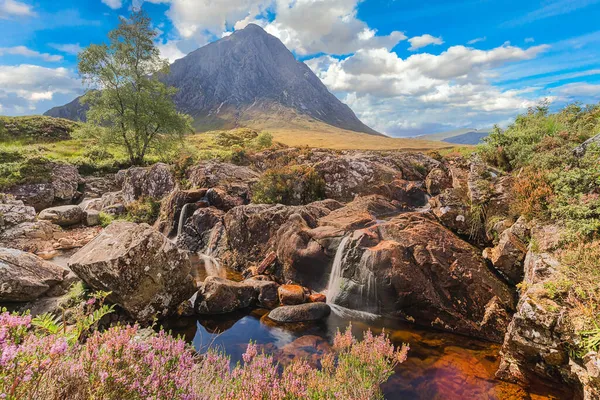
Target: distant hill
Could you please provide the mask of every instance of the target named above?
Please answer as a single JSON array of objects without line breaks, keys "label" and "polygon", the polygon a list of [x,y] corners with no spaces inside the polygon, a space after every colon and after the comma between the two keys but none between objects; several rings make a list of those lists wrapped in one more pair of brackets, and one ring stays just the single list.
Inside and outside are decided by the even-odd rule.
[{"label": "distant hill", "polygon": [[[193,116],[196,129],[203,131],[232,128],[242,126],[264,129],[274,127],[304,128],[318,122],[346,130],[376,135],[381,135],[361,122],[350,108],[334,96],[308,66],[296,59],[280,40],[264,31],[261,27],[251,24],[244,29],[236,31],[229,36],[207,45],[174,62],[169,73],[164,79],[165,83],[179,89],[174,98],[178,110]],[[45,115],[81,120],[85,119],[85,110],[77,99],[67,105],[49,110]]]},{"label": "distant hill", "polygon": [[432,141],[441,141],[456,144],[475,145],[481,142],[484,138],[488,136],[492,129],[470,129],[459,129],[435,134],[425,135],[415,137],[416,139]]}]

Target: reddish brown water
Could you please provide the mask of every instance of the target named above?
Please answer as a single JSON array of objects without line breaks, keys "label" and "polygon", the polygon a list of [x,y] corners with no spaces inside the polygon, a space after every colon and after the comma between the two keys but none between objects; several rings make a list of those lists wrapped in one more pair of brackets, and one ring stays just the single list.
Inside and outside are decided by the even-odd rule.
[{"label": "reddish brown water", "polygon": [[407,361],[398,367],[396,373],[382,388],[386,399],[436,399],[445,400],[496,399],[500,400],[509,399],[537,400],[550,399],[570,399],[571,395],[566,392],[554,391],[546,387],[526,388],[497,380],[494,375],[499,363],[499,345],[437,331],[429,330],[384,319],[365,319],[363,315],[332,315],[325,320],[314,324],[297,324],[277,325],[266,318],[264,309],[248,313],[242,313],[189,320],[171,321],[169,328],[182,335],[201,351],[209,346],[216,346],[228,353],[234,363],[240,360],[248,342],[253,340],[283,364],[297,357],[303,357],[316,364],[323,352],[327,351],[337,329],[344,330],[350,323],[355,336],[360,338],[367,328],[378,334],[384,327],[394,344],[408,343],[411,348]]}]

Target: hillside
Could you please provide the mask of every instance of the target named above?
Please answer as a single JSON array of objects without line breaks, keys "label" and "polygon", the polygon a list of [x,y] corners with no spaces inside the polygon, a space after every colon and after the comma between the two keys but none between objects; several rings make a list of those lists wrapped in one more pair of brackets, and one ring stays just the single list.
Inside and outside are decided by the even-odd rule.
[{"label": "hillside", "polygon": [[[362,123],[348,106],[337,99],[305,64],[297,60],[279,39],[267,33],[257,25],[251,24],[244,29],[235,32],[231,35],[201,48],[174,62],[169,73],[164,79],[165,83],[179,89],[174,98],[178,110],[194,117],[194,127],[200,131],[232,128],[243,126],[259,129],[272,127],[309,128],[317,121],[340,129],[376,135],[381,135]],[[77,99],[67,105],[49,110],[45,115],[83,120],[84,110]]]},{"label": "hillside", "polygon": [[480,143],[483,138],[489,135],[491,129],[476,129],[467,128],[463,129],[460,129],[415,137],[416,139],[432,141],[443,141],[449,143],[457,144],[474,145]]}]

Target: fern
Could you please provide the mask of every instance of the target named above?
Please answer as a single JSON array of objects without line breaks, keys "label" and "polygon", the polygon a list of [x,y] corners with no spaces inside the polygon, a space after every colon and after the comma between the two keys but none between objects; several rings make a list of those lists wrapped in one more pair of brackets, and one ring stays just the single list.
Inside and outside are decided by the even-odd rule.
[{"label": "fern", "polygon": [[31,325],[35,327],[43,330],[50,334],[57,334],[64,330],[64,326],[59,317],[54,316],[51,312],[47,312],[34,317],[31,322]]}]

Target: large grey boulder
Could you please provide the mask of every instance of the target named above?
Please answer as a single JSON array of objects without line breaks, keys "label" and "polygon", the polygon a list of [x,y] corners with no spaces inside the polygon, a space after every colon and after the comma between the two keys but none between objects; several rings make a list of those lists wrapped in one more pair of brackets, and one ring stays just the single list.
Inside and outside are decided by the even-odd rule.
[{"label": "large grey boulder", "polygon": [[81,207],[74,205],[65,205],[67,206],[62,206],[45,209],[37,216],[41,220],[49,221],[57,225],[64,227],[74,225],[81,223],[84,217],[84,212]]},{"label": "large grey boulder", "polygon": [[24,302],[34,300],[44,295],[54,287],[60,284],[68,274],[68,270],[50,262],[45,261],[39,257],[33,254],[14,249],[4,248],[0,248],[0,301],[13,302]]},{"label": "large grey boulder", "polygon": [[0,233],[6,229],[25,222],[32,222],[35,220],[36,214],[34,207],[27,206],[20,200],[15,199],[14,196],[0,193]]},{"label": "large grey boulder", "polygon": [[117,182],[122,184],[122,197],[126,205],[141,198],[148,197],[156,199],[161,199],[169,194],[175,187],[175,181],[170,168],[167,164],[161,163],[157,163],[150,167],[135,167],[119,172],[116,177]]},{"label": "large grey boulder", "polygon": [[166,237],[145,224],[136,224],[128,222],[114,222],[92,241],[72,256],[69,265],[72,270],[93,289],[112,292],[108,300],[120,306],[138,321],[151,321],[155,315],[159,317],[167,316],[174,312],[179,304],[191,297],[195,289],[191,274],[191,263],[186,253],[178,249]]}]

